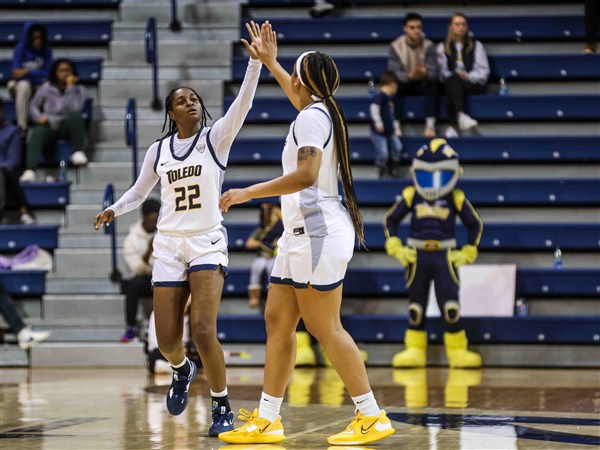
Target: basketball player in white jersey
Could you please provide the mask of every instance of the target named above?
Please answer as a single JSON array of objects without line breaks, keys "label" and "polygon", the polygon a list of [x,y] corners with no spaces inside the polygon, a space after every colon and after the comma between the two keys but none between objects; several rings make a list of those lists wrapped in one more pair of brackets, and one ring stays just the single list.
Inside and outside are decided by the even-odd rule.
[{"label": "basketball player in white jersey", "polygon": [[[267,331],[267,341],[263,391],[258,409],[252,413],[242,410],[246,424],[232,431],[219,434],[219,439],[229,443],[273,443],[285,440],[280,414],[281,403],[294,366],[296,349],[295,329],[301,316],[310,333],[319,340],[352,397],[358,411],[356,417],[345,430],[328,438],[331,445],[359,445],[382,439],[394,433],[390,420],[378,406],[371,389],[360,352],[349,334],[343,329],[340,319],[343,281],[347,265],[352,256],[356,233],[361,244],[364,237],[362,218],[357,208],[349,157],[347,125],[342,110],[333,96],[339,85],[339,73],[332,59],[322,52],[306,52],[298,58],[291,76],[278,64],[276,36],[268,24],[261,31],[264,44],[258,57],[274,76],[291,102],[300,112],[290,127],[282,155],[283,176],[242,189],[231,189],[221,197],[221,210],[226,211],[233,205],[255,198],[281,196],[284,233],[278,242],[279,250],[271,276],[265,315]],[[338,189],[338,170],[341,176],[348,212],[342,204]]]},{"label": "basketball player in white jersey", "polygon": [[116,217],[133,210],[141,204],[159,180],[161,184],[161,206],[154,245],[153,287],[154,309],[159,349],[173,367],[173,379],[166,401],[169,412],[174,415],[181,414],[187,406],[189,386],[197,372],[196,365],[185,357],[182,341],[184,307],[191,291],[190,319],[193,340],[201,357],[213,400],[213,422],[208,435],[216,437],[220,432],[233,429],[233,417],[227,395],[224,355],[216,334],[216,321],[224,280],[228,265],[227,236],[219,206],[219,199],[230,148],[252,104],[262,65],[257,56],[262,46],[259,26],[252,21],[247,27],[252,43],[242,40],[251,57],[239,94],[224,116],[211,127],[206,126],[207,113],[199,95],[191,88],[181,87],[171,91],[165,101],[165,122],[169,118],[169,128],[166,136],[152,144],[146,154],[139,177],[133,186],[115,203],[94,218],[95,229],[108,224]]}]

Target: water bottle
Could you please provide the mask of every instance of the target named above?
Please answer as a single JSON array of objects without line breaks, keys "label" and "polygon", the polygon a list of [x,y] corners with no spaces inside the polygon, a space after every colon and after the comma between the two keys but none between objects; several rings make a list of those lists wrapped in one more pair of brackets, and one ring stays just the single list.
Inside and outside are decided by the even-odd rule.
[{"label": "water bottle", "polygon": [[528,314],[528,306],[526,302],[525,298],[518,298],[515,303],[515,310],[516,316],[521,317],[526,317]]},{"label": "water bottle", "polygon": [[65,160],[61,160],[60,162],[59,177],[59,181],[62,182],[66,182],[67,180],[67,165]]},{"label": "water bottle", "polygon": [[368,82],[368,91],[369,97],[373,97],[377,94],[377,90],[373,78],[371,77]]},{"label": "water bottle", "polygon": [[500,96],[504,96],[508,95],[508,88],[505,80],[502,76],[499,81],[499,94]]},{"label": "water bottle", "polygon": [[562,253],[560,249],[560,247],[556,247],[554,254],[554,269],[557,270],[561,269],[562,267]]}]

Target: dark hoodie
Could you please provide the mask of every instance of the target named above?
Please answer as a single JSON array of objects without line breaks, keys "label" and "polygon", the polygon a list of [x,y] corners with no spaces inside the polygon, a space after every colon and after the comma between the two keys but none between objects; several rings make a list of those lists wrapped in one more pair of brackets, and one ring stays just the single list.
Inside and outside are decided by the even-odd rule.
[{"label": "dark hoodie", "polygon": [[16,46],[14,50],[12,64],[12,69],[28,68],[29,72],[21,79],[29,81],[35,87],[43,83],[47,78],[52,62],[52,52],[47,43],[47,32],[43,29],[43,44],[41,49],[37,51],[32,48],[31,42],[32,32],[31,27],[37,22],[33,21],[27,21],[24,25],[22,38]]}]

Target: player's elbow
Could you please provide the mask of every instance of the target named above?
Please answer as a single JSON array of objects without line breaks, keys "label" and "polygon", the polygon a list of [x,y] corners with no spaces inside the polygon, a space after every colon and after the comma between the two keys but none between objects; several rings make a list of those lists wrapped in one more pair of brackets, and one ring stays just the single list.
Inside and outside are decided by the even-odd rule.
[{"label": "player's elbow", "polygon": [[309,170],[302,170],[297,172],[297,182],[300,188],[303,189],[307,188],[315,184],[318,176],[318,172],[314,173]]}]

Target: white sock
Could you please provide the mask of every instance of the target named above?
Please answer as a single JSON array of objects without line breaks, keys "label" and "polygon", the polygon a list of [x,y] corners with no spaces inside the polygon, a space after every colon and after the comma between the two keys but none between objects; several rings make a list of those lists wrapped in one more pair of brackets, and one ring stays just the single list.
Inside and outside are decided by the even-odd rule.
[{"label": "white sock", "polygon": [[184,357],[183,361],[177,365],[171,364],[171,366],[175,369],[181,368],[187,361],[187,357]]},{"label": "white sock", "polygon": [[215,392],[211,390],[210,391],[211,396],[214,397],[224,397],[228,395],[228,390],[226,386],[225,389],[223,391],[219,392]]},{"label": "white sock", "polygon": [[426,127],[430,128],[434,128],[436,123],[436,118],[434,117],[427,117],[426,120]]},{"label": "white sock", "polygon": [[278,418],[280,414],[280,410],[283,399],[283,397],[279,398],[279,397],[270,396],[263,391],[261,397],[259,407],[259,417],[264,418],[272,422]]},{"label": "white sock", "polygon": [[378,416],[381,410],[378,406],[377,402],[372,391],[369,391],[368,393],[355,397],[351,397],[356,407],[363,416]]}]

